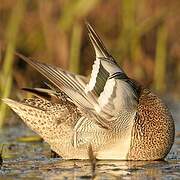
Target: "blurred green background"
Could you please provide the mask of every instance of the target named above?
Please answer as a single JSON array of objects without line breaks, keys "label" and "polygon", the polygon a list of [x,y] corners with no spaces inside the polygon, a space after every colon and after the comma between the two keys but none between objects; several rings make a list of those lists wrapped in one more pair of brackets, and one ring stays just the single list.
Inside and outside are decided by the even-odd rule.
[{"label": "blurred green background", "polygon": [[[167,96],[179,102],[180,98],[180,17],[180,1],[176,0],[137,0],[89,0],[1,0],[0,5],[0,98],[9,97],[17,99],[26,96],[19,89],[23,87],[35,87],[42,86],[43,77],[22,61],[13,55],[15,51],[22,53],[26,56],[30,56],[40,61],[56,65],[62,68],[85,75],[89,75],[92,64],[95,58],[95,54],[89,41],[84,21],[88,21],[96,30],[106,45],[110,52],[129,76],[137,80],[142,84],[151,88],[158,94],[162,96]],[[5,123],[10,123],[10,112],[4,104],[0,102],[0,128]]]}]

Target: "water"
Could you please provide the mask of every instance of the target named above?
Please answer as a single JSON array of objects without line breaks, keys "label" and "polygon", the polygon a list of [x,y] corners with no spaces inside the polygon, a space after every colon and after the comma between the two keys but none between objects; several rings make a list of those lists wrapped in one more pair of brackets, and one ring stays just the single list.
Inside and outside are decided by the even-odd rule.
[{"label": "water", "polygon": [[[42,141],[39,141],[39,137],[34,137],[35,134],[23,125],[22,126],[7,128],[3,129],[0,133],[0,143],[4,145],[2,155],[3,159],[3,163],[0,170],[0,179],[31,179],[35,180],[44,179],[52,180],[59,179],[126,179],[124,180],[133,179],[150,179],[148,180],[155,179],[176,179],[180,180],[180,109],[177,105],[175,109],[173,106],[172,113],[174,118],[176,122],[176,135],[175,142],[170,153],[168,155],[165,161],[97,161],[93,164],[89,161],[72,160],[68,161],[60,158],[50,158],[51,154],[50,149],[48,145]],[[27,140],[27,138],[23,139],[24,136],[29,137]]]}]

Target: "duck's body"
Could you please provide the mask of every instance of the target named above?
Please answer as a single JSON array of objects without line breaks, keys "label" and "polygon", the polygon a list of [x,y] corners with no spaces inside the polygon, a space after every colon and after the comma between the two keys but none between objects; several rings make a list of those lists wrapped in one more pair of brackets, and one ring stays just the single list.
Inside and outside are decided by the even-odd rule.
[{"label": "duck's body", "polygon": [[174,140],[174,122],[167,108],[159,98],[147,89],[145,89],[129,78],[126,75],[118,66],[113,58],[107,52],[104,46],[99,38],[90,26],[88,26],[91,39],[96,51],[96,59],[89,83],[85,77],[75,75],[61,69],[33,61],[20,55],[22,58],[50,80],[60,91],[41,89],[25,89],[35,94],[38,97],[18,102],[8,99],[4,100],[25,122],[28,126],[42,137],[50,145],[53,150],[65,159],[89,159],[91,155],[98,159],[139,160],[152,160],[163,159],[170,150]]}]

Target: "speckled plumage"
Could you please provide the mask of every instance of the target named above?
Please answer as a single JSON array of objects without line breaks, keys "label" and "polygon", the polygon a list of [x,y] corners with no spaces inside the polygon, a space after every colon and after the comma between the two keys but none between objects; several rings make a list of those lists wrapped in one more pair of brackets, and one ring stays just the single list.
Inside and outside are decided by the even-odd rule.
[{"label": "speckled plumage", "polygon": [[159,98],[149,90],[147,89],[143,89],[139,99],[138,110],[138,111],[133,128],[132,135],[131,148],[128,155],[128,159],[137,160],[141,159],[142,160],[149,160],[164,159],[170,150],[174,142],[174,135],[175,131],[174,124],[172,117],[166,106],[162,101],[160,98]]},{"label": "speckled plumage", "polygon": [[132,79],[130,79],[118,65],[114,59],[107,51],[103,43],[90,25],[88,25],[89,35],[95,49],[96,54],[96,58],[90,80],[85,77],[73,74],[56,67],[37,62],[20,55],[22,59],[35,68],[49,80],[51,81],[58,91],[51,87],[51,89],[43,89],[37,88],[31,89],[25,88],[26,91],[33,93],[36,97],[19,102],[8,99],[4,100],[24,121],[28,126],[42,137],[51,147],[51,149],[66,159],[89,159],[91,154],[98,159],[142,160],[152,160],[163,159],[170,150],[174,140],[174,123],[171,115],[164,103],[155,95],[149,90],[142,87]]}]

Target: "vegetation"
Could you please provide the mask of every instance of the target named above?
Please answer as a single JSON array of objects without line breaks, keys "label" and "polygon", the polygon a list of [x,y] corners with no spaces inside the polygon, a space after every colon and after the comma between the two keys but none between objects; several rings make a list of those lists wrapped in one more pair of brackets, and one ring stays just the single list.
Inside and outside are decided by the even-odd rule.
[{"label": "vegetation", "polygon": [[[175,0],[170,1],[162,0],[155,1],[139,0],[138,3],[134,0],[116,0],[112,1],[94,0],[89,1],[83,0],[56,0],[52,1],[20,0],[3,0],[0,4],[0,86],[0,97],[16,96],[20,96],[18,93],[20,88],[24,86],[31,86],[30,83],[33,82],[33,86],[42,79],[37,79],[37,73],[14,57],[14,52],[17,51],[40,60],[77,72],[88,75],[93,61],[95,57],[89,41],[85,27],[85,21],[89,21],[101,36],[110,51],[119,62],[124,69],[131,77],[136,79],[146,86],[150,86],[156,91],[162,94],[168,93],[175,97],[180,98],[179,94],[180,88],[178,81],[180,77],[180,67],[179,63],[180,55],[180,18],[179,14],[180,2]],[[0,102],[0,128],[4,123],[5,116],[7,113],[6,105]]]},{"label": "vegetation", "polygon": [[[7,27],[6,33],[6,37],[7,46],[6,50],[1,74],[0,83],[1,97],[4,98],[8,97],[10,93],[12,84],[12,78],[13,62],[14,54],[16,46],[16,42],[19,28],[24,12],[24,1],[22,0],[18,0],[11,13]],[[3,103],[1,103],[0,106],[0,128],[3,124],[3,121],[5,117],[7,109],[7,106]]]}]

